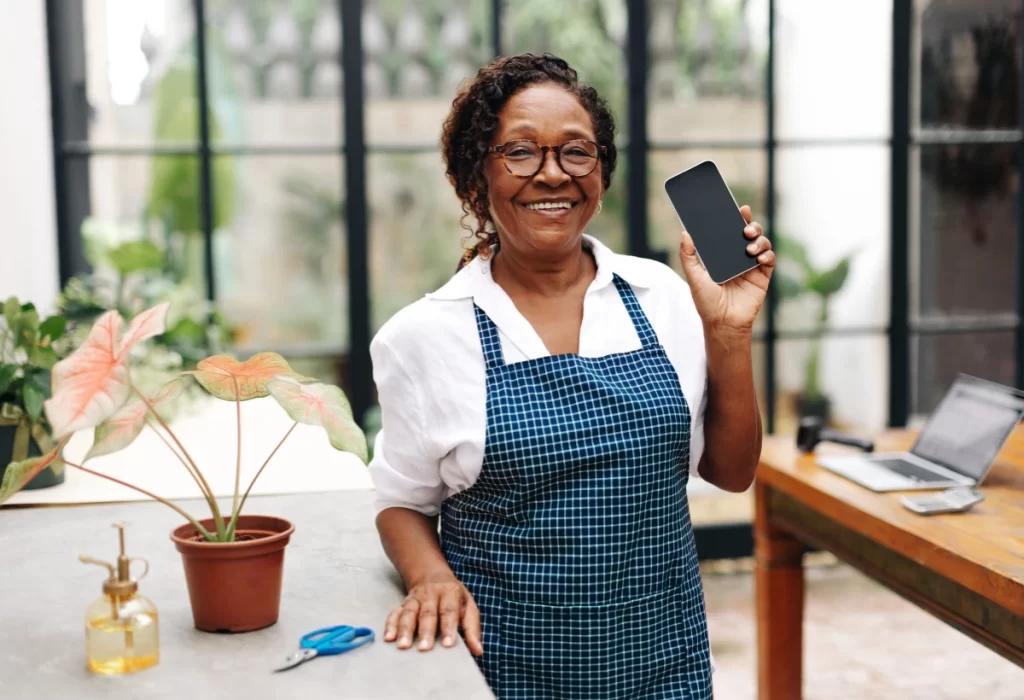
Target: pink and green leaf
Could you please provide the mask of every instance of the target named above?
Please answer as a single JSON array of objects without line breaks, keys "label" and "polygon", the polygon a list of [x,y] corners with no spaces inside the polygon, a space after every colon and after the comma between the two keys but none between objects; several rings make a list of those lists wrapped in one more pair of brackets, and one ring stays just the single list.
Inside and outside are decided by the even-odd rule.
[{"label": "pink and green leaf", "polygon": [[0,488],[0,504],[8,500],[44,469],[54,463],[66,442],[61,442],[47,454],[40,457],[34,457],[18,462],[12,462],[6,468]]},{"label": "pink and green leaf", "polygon": [[237,399],[243,401],[264,397],[270,394],[269,384],[276,376],[286,376],[301,380],[309,379],[294,371],[283,357],[274,352],[261,352],[242,362],[229,355],[216,355],[198,362],[196,370],[190,372],[206,390],[217,398],[233,401]]},{"label": "pink and green leaf", "polygon": [[128,398],[130,391],[127,368],[124,359],[118,356],[122,321],[118,311],[108,311],[97,320],[84,343],[73,354],[54,365],[52,372],[52,397],[45,402],[45,411],[54,436],[58,438],[81,429],[95,426],[113,414]]},{"label": "pink and green leaf", "polygon": [[170,302],[164,302],[136,315],[131,321],[128,328],[120,342],[118,349],[118,355],[122,357],[133,345],[166,332],[166,320]]},{"label": "pink and green leaf", "polygon": [[[145,427],[149,409],[139,397],[134,397],[118,410],[115,414],[95,428],[93,444],[83,461],[119,451],[132,443]],[[186,380],[179,378],[168,383],[147,399],[154,408],[175,400],[184,390]]]},{"label": "pink and green leaf", "polygon": [[339,450],[356,454],[365,464],[368,458],[367,443],[364,433],[354,420],[350,404],[341,389],[335,386],[321,383],[301,384],[292,378],[282,377],[268,382],[270,392],[290,417],[295,421],[324,428],[332,446]]},{"label": "pink and green leaf", "polygon": [[80,429],[95,427],[113,415],[129,398],[130,388],[127,364],[128,353],[133,345],[164,331],[166,315],[169,304],[163,303],[136,316],[122,338],[122,318],[116,310],[108,311],[95,322],[85,342],[76,351],[52,368],[52,397],[45,403],[45,411],[55,437],[62,437]]}]

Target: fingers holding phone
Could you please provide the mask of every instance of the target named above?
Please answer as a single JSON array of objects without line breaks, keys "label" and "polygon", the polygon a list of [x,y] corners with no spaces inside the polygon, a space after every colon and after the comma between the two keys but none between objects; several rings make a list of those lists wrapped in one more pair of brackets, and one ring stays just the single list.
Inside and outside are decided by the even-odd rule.
[{"label": "fingers holding phone", "polygon": [[754,257],[759,265],[773,267],[775,262],[775,255],[770,242],[764,235],[761,225],[752,219],[751,211],[749,205],[743,205],[740,210],[748,224],[743,231],[745,237],[750,241],[746,247],[747,254]]}]

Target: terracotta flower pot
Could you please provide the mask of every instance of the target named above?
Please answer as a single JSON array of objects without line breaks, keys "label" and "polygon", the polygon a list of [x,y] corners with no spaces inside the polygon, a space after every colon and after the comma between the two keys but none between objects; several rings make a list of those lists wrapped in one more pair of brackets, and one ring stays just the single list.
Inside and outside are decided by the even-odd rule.
[{"label": "terracotta flower pot", "polygon": [[[283,573],[284,551],[295,526],[287,520],[273,516],[243,515],[238,518],[235,543],[208,543],[190,523],[176,528],[170,535],[182,557],[195,626],[200,630],[214,632],[243,632],[257,630],[274,624],[278,620]],[[210,532],[215,528],[213,519],[199,521]]]}]

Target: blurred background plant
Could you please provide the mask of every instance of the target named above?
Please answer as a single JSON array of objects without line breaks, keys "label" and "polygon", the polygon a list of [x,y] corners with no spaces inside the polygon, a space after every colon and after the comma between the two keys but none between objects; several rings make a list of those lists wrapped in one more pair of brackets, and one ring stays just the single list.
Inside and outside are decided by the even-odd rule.
[{"label": "blurred background plant", "polygon": [[820,381],[821,337],[828,324],[830,303],[833,297],[840,291],[847,280],[853,255],[849,253],[830,266],[818,267],[811,260],[807,247],[800,241],[777,230],[774,234],[774,245],[778,258],[778,266],[773,276],[773,282],[780,307],[790,301],[812,297],[817,304],[817,315],[814,320],[810,350],[805,363],[803,389],[795,398],[797,411],[800,416],[817,416],[828,422],[831,414],[831,401],[823,392]]},{"label": "blurred background plant", "polygon": [[[189,280],[196,289],[204,289],[204,242],[200,218],[201,166],[199,158],[167,156],[152,158],[150,185],[144,213],[149,219],[160,223],[167,270],[173,270],[177,278]],[[152,140],[161,143],[196,143],[199,139],[198,99],[195,93],[194,39],[183,44],[156,83],[153,95]],[[226,68],[219,33],[211,32],[208,38],[210,57],[211,104],[208,115],[210,138],[214,143],[235,138],[238,132],[237,96],[225,74]],[[237,178],[237,162],[232,155],[218,155],[211,164],[212,191],[214,206],[211,211],[213,231],[218,232],[230,223],[235,213]]]},{"label": "blurred background plant", "polygon": [[[50,396],[51,368],[69,353],[66,335],[66,319],[58,313],[42,319],[32,302],[23,302],[14,296],[4,301],[0,323],[0,484],[8,464],[47,453],[54,447],[43,409],[44,403]],[[31,489],[55,485],[63,481],[63,464],[58,460],[34,478],[27,487]]]}]

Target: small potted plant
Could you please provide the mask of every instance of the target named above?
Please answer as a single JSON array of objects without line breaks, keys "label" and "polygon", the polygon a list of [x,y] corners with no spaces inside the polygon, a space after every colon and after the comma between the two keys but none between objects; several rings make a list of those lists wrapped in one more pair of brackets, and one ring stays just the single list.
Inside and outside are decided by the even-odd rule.
[{"label": "small potted plant", "polygon": [[[20,302],[16,297],[11,297],[3,304],[3,317],[0,321],[0,482],[2,482],[8,463],[23,461],[30,457],[38,457],[51,451],[55,445],[43,411],[44,403],[50,396],[50,371],[59,359],[58,348],[66,326],[64,316],[56,315],[41,320],[33,304]],[[55,459],[26,484],[24,489],[36,489],[54,486],[64,482],[63,464],[59,459]]]},{"label": "small potted plant", "polygon": [[[172,531],[171,538],[182,555],[195,626],[205,631],[249,631],[272,625],[278,618],[284,551],[295,525],[276,516],[242,514],[248,495],[272,457],[300,422],[323,427],[333,447],[367,460],[367,442],[341,389],[298,375],[278,353],[260,352],[243,362],[224,354],[208,357],[147,396],[133,384],[129,365],[132,347],[164,332],[168,303],[164,303],[136,315],[125,330],[118,311],[105,312],[92,327],[84,343],[52,368],[52,395],[43,406],[57,444],[48,453],[9,464],[0,487],[1,504],[52,463],[76,430],[93,429],[93,445],[80,464],[65,461],[66,465],[134,489],[174,509],[187,521]],[[194,380],[213,396],[236,403],[238,460],[235,466],[235,486],[230,511],[223,511],[202,472],[162,415],[162,409],[182,393],[186,382]],[[125,448],[147,427],[157,433],[169,448],[168,460],[187,470],[210,508],[210,517],[199,519],[158,495],[84,466],[89,459]],[[243,493],[241,489],[242,402],[272,395],[294,422],[263,463]]]}]

